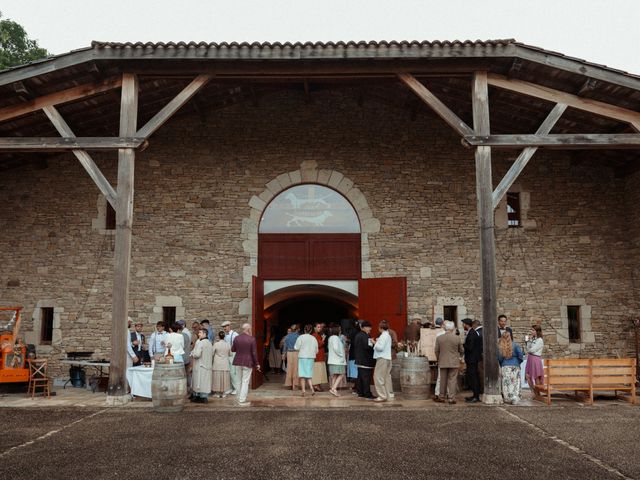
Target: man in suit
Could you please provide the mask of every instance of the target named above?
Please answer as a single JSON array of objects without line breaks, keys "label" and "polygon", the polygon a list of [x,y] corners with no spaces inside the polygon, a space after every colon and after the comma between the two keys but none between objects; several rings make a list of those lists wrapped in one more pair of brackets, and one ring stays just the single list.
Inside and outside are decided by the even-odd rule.
[{"label": "man in suit", "polygon": [[511,327],[507,327],[507,316],[503,314],[501,314],[498,318],[498,339],[500,339],[502,335],[505,331],[509,333],[511,336],[512,341],[513,339],[513,333]]},{"label": "man in suit", "polygon": [[433,397],[435,402],[444,402],[445,394],[449,404],[456,404],[455,395],[456,395],[458,371],[460,362],[460,355],[465,353],[461,342],[459,336],[455,335],[455,326],[453,322],[449,321],[444,321],[444,334],[436,336],[435,353],[438,365],[440,380],[440,389],[436,392],[437,396]]},{"label": "man in suit", "polygon": [[465,401],[469,403],[476,403],[480,402],[480,382],[478,365],[482,359],[482,339],[474,327],[479,323],[466,318],[462,320],[464,330],[466,331],[466,336],[464,344],[464,354],[466,369],[467,382],[472,391],[472,396],[465,398]]},{"label": "man in suit", "polygon": [[370,337],[371,325],[368,321],[363,320],[360,325],[360,331],[355,335],[354,342],[354,349],[355,361],[358,372],[356,383],[356,390],[359,398],[374,399],[370,387],[372,375],[375,365],[375,361],[373,357],[373,342]]},{"label": "man in suit", "polygon": [[234,338],[232,348],[232,352],[236,353],[233,361],[233,365],[236,369],[236,375],[240,383],[240,388],[238,394],[238,405],[243,406],[249,405],[247,398],[251,374],[254,367],[259,371],[261,370],[257,354],[257,343],[255,337],[252,336],[252,329],[250,324],[246,323],[242,325],[242,333]]},{"label": "man in suit", "polygon": [[135,323],[135,330],[129,332],[128,352],[133,362],[133,366],[139,366],[144,360],[144,354],[143,347],[145,336],[141,333],[143,325],[142,323]]}]

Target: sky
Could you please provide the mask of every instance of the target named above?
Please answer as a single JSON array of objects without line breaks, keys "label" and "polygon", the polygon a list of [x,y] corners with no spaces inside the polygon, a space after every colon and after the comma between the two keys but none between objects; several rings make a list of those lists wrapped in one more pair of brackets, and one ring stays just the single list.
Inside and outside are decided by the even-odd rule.
[{"label": "sky", "polygon": [[209,42],[254,41],[259,42],[365,40],[449,40],[514,38],[518,41],[640,75],[640,56],[636,53],[640,40],[640,0],[536,0],[532,1],[464,0],[451,1],[413,0],[169,0],[112,0],[100,2],[93,0],[4,0],[0,6],[3,18],[9,18],[23,25],[31,38],[37,39],[41,46],[56,54],[88,46],[92,40],[111,41],[205,41]]}]

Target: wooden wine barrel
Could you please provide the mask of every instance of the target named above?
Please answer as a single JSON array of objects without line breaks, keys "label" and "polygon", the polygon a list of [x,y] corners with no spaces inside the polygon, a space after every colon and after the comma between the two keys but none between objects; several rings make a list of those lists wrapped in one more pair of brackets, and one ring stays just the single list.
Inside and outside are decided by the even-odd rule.
[{"label": "wooden wine barrel", "polygon": [[409,399],[430,399],[431,375],[429,363],[427,357],[405,357],[402,361],[400,380],[401,387],[404,398]]},{"label": "wooden wine barrel", "polygon": [[403,357],[398,357],[392,361],[391,375],[392,383],[393,388],[394,392],[401,392],[401,382],[400,382],[402,363]]},{"label": "wooden wine barrel", "polygon": [[178,412],[182,411],[186,402],[187,394],[187,382],[185,372],[185,368],[183,363],[167,364],[155,363],[152,379],[152,401],[154,410],[158,412]]}]

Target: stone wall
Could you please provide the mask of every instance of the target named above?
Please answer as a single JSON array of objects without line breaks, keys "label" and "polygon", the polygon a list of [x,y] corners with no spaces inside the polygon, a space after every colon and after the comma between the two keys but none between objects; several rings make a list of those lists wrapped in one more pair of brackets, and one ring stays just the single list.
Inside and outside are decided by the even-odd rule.
[{"label": "stone wall", "polygon": [[640,170],[634,174],[629,176],[626,180],[625,201],[624,205],[627,212],[625,227],[627,231],[627,235],[630,242],[631,249],[629,258],[629,262],[632,268],[632,280],[635,294],[634,296],[635,302],[630,303],[630,315],[635,318],[640,318],[640,220]]},{"label": "stone wall", "polygon": [[[315,92],[308,100],[301,92],[278,93],[261,99],[258,105],[242,104],[207,114],[208,120],[184,115],[171,121],[152,138],[150,147],[136,158],[136,170],[130,305],[133,319],[142,319],[148,334],[159,315],[159,298],[179,296],[186,320],[207,317],[215,324],[227,319],[237,326],[247,320],[246,307],[250,286],[245,271],[252,263],[243,245],[243,220],[251,216],[250,200],[281,174],[299,170],[302,164],[337,172],[352,180],[381,226],[367,235],[371,276],[406,276],[408,280],[408,310],[429,317],[445,298],[462,298],[469,316],[480,317],[479,262],[473,151],[463,148],[455,134],[426,109],[413,116],[408,111],[372,100],[358,103],[358,94],[347,91]],[[496,230],[499,311],[508,314],[518,339],[532,323],[542,322],[549,351],[554,356],[628,355],[632,352],[631,333],[623,324],[630,306],[639,298],[633,294],[633,266],[627,259],[638,252],[638,228],[633,241],[628,234],[625,202],[638,202],[637,181],[616,179],[604,162],[575,163],[567,153],[537,153],[516,186],[527,200],[527,228]],[[108,357],[114,236],[92,226],[100,212],[99,192],[70,154],[51,159],[46,170],[28,166],[4,172],[0,180],[0,264],[0,302],[24,304],[27,339],[35,343],[40,332],[32,331],[36,302],[53,302],[60,310],[60,337],[51,348],[54,355],[78,350],[95,351],[94,357]],[[562,307],[579,300],[590,312],[590,329],[584,343],[567,344]],[[116,165],[115,154],[93,155],[107,177],[114,181]],[[497,183],[515,155],[495,155],[493,182]]]}]

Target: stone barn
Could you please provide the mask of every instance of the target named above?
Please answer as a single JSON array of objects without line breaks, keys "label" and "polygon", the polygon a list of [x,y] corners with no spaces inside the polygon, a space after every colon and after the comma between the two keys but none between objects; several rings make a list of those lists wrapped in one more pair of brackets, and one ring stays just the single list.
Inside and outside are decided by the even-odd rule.
[{"label": "stone barn", "polygon": [[[414,313],[426,320],[475,318],[484,322],[486,342],[496,342],[496,314],[506,313],[519,342],[533,323],[542,325],[548,357],[634,356],[633,316],[640,310],[640,76],[509,40],[459,42],[221,43],[93,43],[90,47],[0,72],[0,304],[25,306],[22,335],[49,359],[58,378],[67,375],[59,360],[78,352],[111,361],[110,396],[122,397],[126,315],[144,323],[147,336],[158,321],[209,319],[215,328],[228,319],[235,328],[250,321],[260,341],[294,322],[337,321],[344,318],[389,319],[399,332]],[[490,394],[498,368],[488,361],[486,377]]]}]

